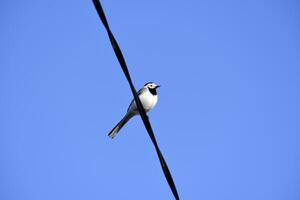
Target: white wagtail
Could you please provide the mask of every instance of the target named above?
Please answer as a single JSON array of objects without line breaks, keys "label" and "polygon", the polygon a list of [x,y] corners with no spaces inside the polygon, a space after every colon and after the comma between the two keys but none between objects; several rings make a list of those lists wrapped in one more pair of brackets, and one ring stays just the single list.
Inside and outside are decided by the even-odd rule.
[{"label": "white wagtail", "polygon": [[[137,92],[139,98],[146,112],[150,111],[156,104],[158,99],[156,89],[161,86],[159,86],[152,82],[151,82],[144,84],[144,87]],[[126,114],[120,122],[112,129],[108,135],[109,137],[113,139],[125,124],[134,116],[139,114],[139,111],[136,104],[134,100],[132,100],[127,110],[127,112]]]}]

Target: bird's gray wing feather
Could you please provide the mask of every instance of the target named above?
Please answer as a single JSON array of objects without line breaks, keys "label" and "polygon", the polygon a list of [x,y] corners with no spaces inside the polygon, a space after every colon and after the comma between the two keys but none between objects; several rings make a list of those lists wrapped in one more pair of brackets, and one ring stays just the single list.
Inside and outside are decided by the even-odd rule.
[{"label": "bird's gray wing feather", "polygon": [[[147,91],[149,89],[145,88],[141,88],[137,93],[138,96],[143,93]],[[130,107],[131,107],[134,102],[134,99],[133,99],[130,104],[127,110],[127,113]]]}]

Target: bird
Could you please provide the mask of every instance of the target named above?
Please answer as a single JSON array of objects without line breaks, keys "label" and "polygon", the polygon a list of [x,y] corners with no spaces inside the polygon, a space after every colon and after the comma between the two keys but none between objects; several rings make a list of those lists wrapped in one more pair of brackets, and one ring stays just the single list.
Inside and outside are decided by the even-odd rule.
[{"label": "bird", "polygon": [[[147,82],[137,93],[137,94],[142,104],[145,111],[148,112],[154,108],[158,101],[157,90],[160,86],[161,85],[158,85],[153,82]],[[115,137],[124,125],[133,117],[140,114],[136,104],[135,100],[133,99],[130,104],[125,115],[115,127],[110,131],[108,135],[111,139],[115,138]]]}]

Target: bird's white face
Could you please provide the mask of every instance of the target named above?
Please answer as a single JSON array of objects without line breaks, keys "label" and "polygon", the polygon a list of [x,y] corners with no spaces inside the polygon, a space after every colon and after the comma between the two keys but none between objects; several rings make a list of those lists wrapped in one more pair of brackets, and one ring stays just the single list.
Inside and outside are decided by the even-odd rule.
[{"label": "bird's white face", "polygon": [[150,89],[155,89],[159,87],[160,87],[160,86],[152,82],[148,83],[143,86]]}]

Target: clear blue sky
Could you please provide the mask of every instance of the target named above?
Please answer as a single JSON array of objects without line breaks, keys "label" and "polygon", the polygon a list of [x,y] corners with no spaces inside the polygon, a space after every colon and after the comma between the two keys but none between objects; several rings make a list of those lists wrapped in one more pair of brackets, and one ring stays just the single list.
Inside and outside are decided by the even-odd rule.
[{"label": "clear blue sky", "polygon": [[[102,0],[103,5],[112,29],[122,49],[137,89],[150,80],[160,84],[158,105],[149,114],[158,142],[171,170],[180,196],[185,200],[300,200],[300,194],[300,54],[300,3],[296,0],[213,1],[209,0],[179,1],[141,1],[137,0],[119,1]],[[104,29],[90,0],[80,1],[17,1],[1,1],[0,8],[0,200],[71,200],[174,199],[160,168],[155,151],[139,117],[132,119],[113,141],[106,135],[125,113],[132,96],[127,83],[113,52]]]}]

